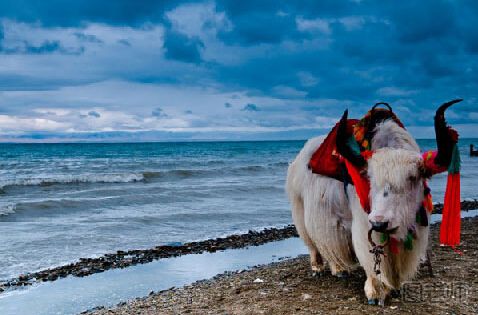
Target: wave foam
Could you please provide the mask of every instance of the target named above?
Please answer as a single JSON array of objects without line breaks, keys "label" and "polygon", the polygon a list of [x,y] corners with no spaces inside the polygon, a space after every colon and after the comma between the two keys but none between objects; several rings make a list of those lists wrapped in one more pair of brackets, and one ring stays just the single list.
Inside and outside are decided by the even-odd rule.
[{"label": "wave foam", "polygon": [[145,171],[136,173],[102,174],[95,174],[57,175],[49,177],[42,177],[20,178],[4,181],[0,181],[0,194],[6,187],[21,186],[44,186],[58,184],[98,183],[122,183],[137,182],[153,180],[157,178],[187,178],[203,176],[207,176],[229,174],[255,174],[259,172],[268,170],[272,167],[281,167],[288,163],[280,162],[267,165],[243,165],[226,167],[198,169],[175,169],[156,171]]},{"label": "wave foam", "polygon": [[5,187],[18,186],[37,186],[58,184],[79,183],[121,183],[136,182],[143,181],[145,178],[143,174],[138,174],[132,173],[130,174],[91,174],[69,175],[60,175],[53,177],[40,178],[38,177],[17,179],[8,181],[0,182],[0,189],[4,189]]},{"label": "wave foam", "polygon": [[16,208],[16,204],[0,204],[0,216],[6,216],[10,214],[15,213]]}]

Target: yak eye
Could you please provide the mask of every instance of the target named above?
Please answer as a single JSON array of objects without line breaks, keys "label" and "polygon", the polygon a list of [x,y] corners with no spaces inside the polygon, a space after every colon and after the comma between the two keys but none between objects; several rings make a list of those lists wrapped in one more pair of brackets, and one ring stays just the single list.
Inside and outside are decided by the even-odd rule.
[{"label": "yak eye", "polygon": [[416,176],[411,176],[407,179],[409,179],[409,181],[414,182],[416,182],[417,178]]}]

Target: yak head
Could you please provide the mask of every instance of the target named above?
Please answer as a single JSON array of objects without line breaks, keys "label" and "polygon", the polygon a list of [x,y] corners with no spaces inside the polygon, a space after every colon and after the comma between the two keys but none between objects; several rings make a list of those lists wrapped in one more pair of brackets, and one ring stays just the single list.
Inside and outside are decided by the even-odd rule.
[{"label": "yak head", "polygon": [[[347,110],[339,123],[337,134],[337,148],[339,153],[352,164],[361,171],[362,176],[366,177],[370,183],[370,191],[369,195],[370,207],[368,217],[371,229],[378,232],[392,234],[398,239],[404,239],[410,230],[415,228],[416,217],[425,197],[425,180],[431,176],[432,172],[424,161],[414,140],[406,130],[391,120],[381,122],[373,126],[372,147],[372,153],[367,160],[350,147],[350,130],[347,130]],[[460,100],[456,100],[444,104],[437,110],[435,118],[435,127],[438,150],[433,162],[440,167],[445,168],[450,164],[452,156],[452,150],[457,138],[456,132],[447,126],[444,115],[446,109]],[[426,216],[426,211],[421,213]]]},{"label": "yak head", "polygon": [[371,228],[379,232],[383,232],[394,234],[397,239],[404,239],[407,234],[410,227],[415,226],[417,211],[421,207],[424,197],[424,181],[422,172],[423,162],[421,155],[416,152],[402,149],[388,148],[381,148],[376,151],[368,161],[368,167],[367,172],[370,182],[370,194],[371,210],[368,216]]}]

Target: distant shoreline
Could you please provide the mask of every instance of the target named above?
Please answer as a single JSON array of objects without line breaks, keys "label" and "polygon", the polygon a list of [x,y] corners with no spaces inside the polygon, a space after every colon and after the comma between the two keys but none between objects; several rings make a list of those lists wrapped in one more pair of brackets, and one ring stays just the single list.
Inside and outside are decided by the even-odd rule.
[{"label": "distant shoreline", "polygon": [[[114,141],[110,140],[106,141],[94,141],[90,140],[80,141],[82,140],[74,141],[59,141],[55,140],[51,141],[29,141],[32,139],[28,139],[28,141],[6,141],[0,140],[0,145],[5,144],[52,144],[148,144],[163,143],[167,144],[169,143],[173,144],[202,143],[246,143],[269,142],[305,142],[310,138],[302,138],[300,139],[256,139],[252,140],[244,139],[213,139],[169,140],[159,140],[137,141],[126,141],[122,140]],[[472,137],[460,137],[460,140],[478,140],[478,138]],[[435,140],[434,136],[429,138],[416,138],[417,141],[424,140]],[[316,136],[326,135],[324,134],[318,133]]]}]

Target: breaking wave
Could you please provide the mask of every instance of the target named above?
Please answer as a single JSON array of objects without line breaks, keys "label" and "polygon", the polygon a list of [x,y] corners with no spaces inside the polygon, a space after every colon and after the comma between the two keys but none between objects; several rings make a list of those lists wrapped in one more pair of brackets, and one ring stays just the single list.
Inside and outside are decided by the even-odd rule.
[{"label": "breaking wave", "polygon": [[56,175],[49,177],[42,177],[20,178],[10,180],[0,181],[0,194],[6,188],[17,186],[46,186],[58,184],[100,183],[124,183],[152,181],[159,178],[179,179],[206,176],[212,176],[232,174],[236,175],[249,174],[253,174],[277,167],[283,168],[287,163],[280,162],[266,165],[245,165],[221,167],[217,168],[200,169],[176,169],[157,171],[147,171],[134,173],[102,174],[84,174]]},{"label": "breaking wave", "polygon": [[0,204],[0,216],[5,216],[10,214],[15,213],[16,208],[16,204]]},{"label": "breaking wave", "polygon": [[130,173],[132,174],[91,174],[69,175],[59,175],[52,177],[47,177],[43,178],[37,177],[17,179],[0,182],[0,189],[15,186],[44,186],[58,184],[81,183],[119,183],[138,182],[144,180],[144,174],[140,173],[141,174]]}]

